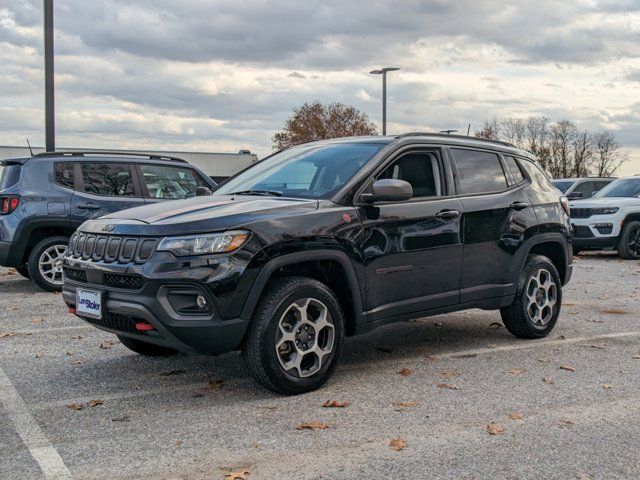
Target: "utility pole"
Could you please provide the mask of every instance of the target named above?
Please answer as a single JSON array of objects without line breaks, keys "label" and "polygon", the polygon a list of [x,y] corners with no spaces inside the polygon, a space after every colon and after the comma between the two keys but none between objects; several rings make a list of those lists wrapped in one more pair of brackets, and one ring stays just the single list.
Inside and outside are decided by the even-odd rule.
[{"label": "utility pole", "polygon": [[387,110],[386,106],[387,102],[386,98],[387,96],[387,83],[386,79],[387,75],[387,72],[400,70],[396,67],[385,67],[368,73],[373,74],[382,75],[382,134],[386,136],[386,124]]},{"label": "utility pole", "polygon": [[45,71],[45,137],[46,151],[55,151],[55,117],[54,84],[54,9],[53,0],[43,0],[44,6],[44,49]]}]

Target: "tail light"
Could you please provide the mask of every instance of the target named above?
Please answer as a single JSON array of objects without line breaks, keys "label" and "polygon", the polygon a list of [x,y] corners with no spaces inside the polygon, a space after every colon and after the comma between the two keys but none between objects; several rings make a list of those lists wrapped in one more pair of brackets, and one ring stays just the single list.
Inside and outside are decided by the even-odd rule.
[{"label": "tail light", "polygon": [[567,198],[568,197],[562,196],[560,198],[560,202],[566,214],[570,216],[570,211],[569,202]]},{"label": "tail light", "polygon": [[0,214],[7,214],[11,213],[17,209],[20,203],[20,198],[16,196],[2,196],[0,199]]}]

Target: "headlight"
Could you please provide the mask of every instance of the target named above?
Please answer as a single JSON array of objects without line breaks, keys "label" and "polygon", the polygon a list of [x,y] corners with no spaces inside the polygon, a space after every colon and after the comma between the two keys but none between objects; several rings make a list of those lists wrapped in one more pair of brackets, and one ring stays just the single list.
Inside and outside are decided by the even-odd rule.
[{"label": "headlight", "polygon": [[245,231],[229,231],[221,233],[196,235],[177,237],[166,237],[159,243],[158,251],[168,251],[177,256],[186,256],[210,254],[231,252],[237,249],[245,243],[249,236],[249,232]]},{"label": "headlight", "polygon": [[595,215],[606,215],[618,213],[619,209],[618,207],[609,207],[607,208],[596,208],[592,209],[592,214]]}]

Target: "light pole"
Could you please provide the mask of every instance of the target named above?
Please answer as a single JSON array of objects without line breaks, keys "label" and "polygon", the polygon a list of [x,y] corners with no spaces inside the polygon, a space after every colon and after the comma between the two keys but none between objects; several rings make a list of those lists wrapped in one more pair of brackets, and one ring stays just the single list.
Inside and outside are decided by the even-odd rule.
[{"label": "light pole", "polygon": [[400,70],[396,67],[385,67],[380,69],[369,72],[371,74],[382,75],[382,134],[386,136],[386,80],[387,72]]},{"label": "light pole", "polygon": [[55,151],[55,129],[54,96],[54,49],[53,0],[44,0],[44,49],[45,71],[45,135],[46,151]]}]

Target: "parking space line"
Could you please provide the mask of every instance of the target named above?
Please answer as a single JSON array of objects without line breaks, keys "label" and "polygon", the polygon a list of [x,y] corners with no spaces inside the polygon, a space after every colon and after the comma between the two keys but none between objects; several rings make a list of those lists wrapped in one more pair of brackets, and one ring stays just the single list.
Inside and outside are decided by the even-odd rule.
[{"label": "parking space line", "polygon": [[39,465],[46,479],[56,480],[71,479],[71,474],[59,454],[50,442],[28,410],[24,402],[6,374],[0,366],[0,398],[8,415],[21,439]]}]

